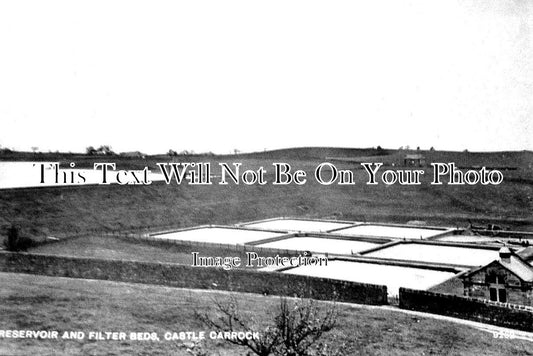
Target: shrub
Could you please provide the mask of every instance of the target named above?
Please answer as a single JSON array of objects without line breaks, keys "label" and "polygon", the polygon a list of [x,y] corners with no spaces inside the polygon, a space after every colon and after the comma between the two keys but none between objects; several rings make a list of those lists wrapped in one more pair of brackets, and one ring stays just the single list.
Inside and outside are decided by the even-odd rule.
[{"label": "shrub", "polygon": [[24,236],[20,236],[18,227],[12,226],[7,230],[7,238],[4,242],[5,246],[7,250],[16,252],[19,251],[25,251],[30,247],[34,245],[33,240],[29,238]]},{"label": "shrub", "polygon": [[343,348],[331,349],[330,345],[320,342],[321,337],[335,327],[337,316],[336,304],[326,304],[320,305],[311,299],[298,298],[291,302],[285,297],[281,297],[279,309],[273,313],[273,317],[266,328],[259,327],[252,318],[240,313],[237,301],[233,298],[226,302],[213,301],[216,308],[215,314],[199,313],[196,309],[195,314],[197,319],[211,330],[218,332],[249,331],[256,332],[260,335],[258,339],[226,339],[225,341],[234,344],[247,347],[249,351],[260,356],[276,355],[291,356],[302,356],[343,355]]}]

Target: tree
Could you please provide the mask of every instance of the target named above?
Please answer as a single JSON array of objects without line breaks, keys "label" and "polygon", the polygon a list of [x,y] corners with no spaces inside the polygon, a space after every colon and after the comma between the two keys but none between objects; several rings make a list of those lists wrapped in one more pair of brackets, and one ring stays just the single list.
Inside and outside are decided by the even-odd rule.
[{"label": "tree", "polygon": [[7,250],[15,252],[20,251],[24,251],[33,245],[33,240],[24,236],[20,236],[18,228],[13,225],[7,229],[7,239],[3,242]]},{"label": "tree", "polygon": [[286,298],[282,298],[280,304],[280,312],[276,318],[276,326],[281,335],[281,340],[283,343],[281,350],[284,355],[294,356],[303,355],[309,355],[311,348],[321,337],[326,332],[330,331],[335,326],[336,320],[336,309],[328,310],[322,317],[320,309],[312,299],[300,300],[293,309],[289,305]]},{"label": "tree", "polygon": [[225,302],[213,301],[218,317],[213,317],[207,313],[202,314],[195,311],[196,317],[207,327],[216,332],[231,332],[244,331],[259,332],[259,338],[245,339],[224,339],[228,342],[246,347],[257,355],[263,356],[272,355],[299,356],[341,354],[340,349],[334,353],[330,352],[327,344],[317,344],[318,340],[327,332],[335,327],[337,316],[336,303],[329,304],[325,311],[314,300],[301,298],[291,301],[281,296],[279,307],[273,319],[262,331],[252,318],[248,317],[240,312],[236,301],[234,297]]},{"label": "tree", "polygon": [[105,155],[115,155],[115,153],[112,149],[111,146],[107,145],[101,145],[97,150],[97,152],[102,154]]},{"label": "tree", "polygon": [[10,251],[18,251],[18,246],[19,236],[18,229],[13,225],[7,229],[7,239],[5,243],[6,248]]},{"label": "tree", "polygon": [[93,155],[97,154],[97,150],[92,146],[88,146],[86,149],[86,154],[89,155]]}]

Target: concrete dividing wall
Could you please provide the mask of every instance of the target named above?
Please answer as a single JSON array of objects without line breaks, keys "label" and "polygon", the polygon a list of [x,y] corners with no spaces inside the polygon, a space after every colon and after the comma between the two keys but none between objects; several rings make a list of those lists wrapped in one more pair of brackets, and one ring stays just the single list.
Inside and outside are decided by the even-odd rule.
[{"label": "concrete dividing wall", "polygon": [[[103,234],[106,236],[120,239],[124,241],[131,242],[133,241],[140,242],[151,245],[162,246],[174,245],[175,246],[194,246],[199,248],[197,249],[206,248],[215,248],[234,251],[245,252],[256,252],[265,255],[276,255],[295,256],[299,254],[303,254],[307,252],[303,250],[275,249],[277,248],[260,247],[252,244],[257,242],[242,244],[229,244],[193,241],[187,240],[181,240],[157,238],[147,235],[115,234]],[[284,239],[292,235],[282,235],[281,237],[271,238],[274,239]],[[272,239],[260,240],[259,244],[264,243],[263,241]]]},{"label": "concrete dividing wall", "polygon": [[108,280],[163,285],[172,287],[227,290],[231,291],[290,296],[303,296],[317,299],[377,305],[387,304],[387,287],[383,286],[305,276],[291,275],[273,272],[261,272],[254,270],[238,270],[226,271],[220,268],[204,268],[173,264],[93,259],[20,253],[0,252],[0,271],[36,274],[51,276]]},{"label": "concrete dividing wall", "polygon": [[400,302],[399,303],[400,308],[425,312],[443,315],[501,326],[516,329],[533,332],[533,310],[526,307],[497,305],[470,298],[409,289],[405,288],[400,288],[399,295]]}]

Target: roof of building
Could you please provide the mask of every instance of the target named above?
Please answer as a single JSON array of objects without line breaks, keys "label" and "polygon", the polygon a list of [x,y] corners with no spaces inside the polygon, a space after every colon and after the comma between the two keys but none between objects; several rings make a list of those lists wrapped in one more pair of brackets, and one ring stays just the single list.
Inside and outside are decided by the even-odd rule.
[{"label": "roof of building", "polygon": [[496,263],[500,265],[508,270],[517,276],[517,277],[526,282],[533,282],[533,267],[525,261],[518,255],[511,250],[504,246],[499,253],[510,254],[509,258],[500,258],[492,262],[487,265],[477,268],[462,276],[466,278],[482,270],[491,265]]},{"label": "roof of building", "polygon": [[499,252],[500,256],[502,254],[509,254],[509,256],[512,252],[511,251],[508,247],[504,246],[505,247],[500,248]]},{"label": "roof of building", "polygon": [[497,261],[503,266],[512,272],[516,275],[521,279],[528,282],[533,282],[533,267],[519,257],[515,255],[511,255],[511,256],[508,262],[504,260]]},{"label": "roof of building", "polygon": [[425,157],[421,154],[406,154],[405,157],[405,159],[422,159]]},{"label": "roof of building", "polygon": [[521,257],[523,260],[528,261],[533,260],[533,246],[529,246],[517,252],[517,255]]}]

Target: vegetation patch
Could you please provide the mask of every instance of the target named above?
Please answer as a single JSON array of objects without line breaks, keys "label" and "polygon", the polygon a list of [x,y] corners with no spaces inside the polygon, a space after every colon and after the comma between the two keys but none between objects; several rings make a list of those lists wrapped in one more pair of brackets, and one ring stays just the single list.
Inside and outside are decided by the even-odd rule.
[{"label": "vegetation patch", "polygon": [[[125,354],[149,354],[154,355],[185,354],[199,343],[186,340],[164,340],[165,332],[195,331],[210,331],[196,316],[199,312],[213,316],[214,300],[226,301],[235,298],[243,315],[253,316],[262,326],[271,322],[273,311],[279,309],[280,297],[268,297],[255,295],[189,290],[134,284],[37,276],[9,273],[0,273],[0,312],[3,316],[0,320],[0,329],[28,329],[68,331],[96,332],[102,331],[157,333],[162,341],[131,341],[60,339],[56,340],[18,339],[0,339],[0,354],[18,355],[41,354],[67,355],[76,354],[96,355]],[[417,317],[400,312],[372,307],[362,307],[338,303],[336,325],[319,340],[338,349],[341,345],[345,355],[377,355],[449,354],[456,355],[532,355],[531,342],[521,340],[495,339],[492,334],[466,326],[436,319]],[[247,348],[218,340],[207,339],[201,343],[201,348],[209,355],[246,355]],[[35,301],[26,299],[21,304],[14,301],[30,294],[36,297]],[[316,302],[321,308],[326,309],[330,302]]]}]

